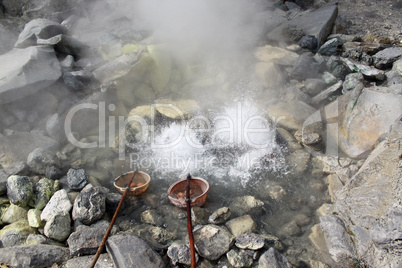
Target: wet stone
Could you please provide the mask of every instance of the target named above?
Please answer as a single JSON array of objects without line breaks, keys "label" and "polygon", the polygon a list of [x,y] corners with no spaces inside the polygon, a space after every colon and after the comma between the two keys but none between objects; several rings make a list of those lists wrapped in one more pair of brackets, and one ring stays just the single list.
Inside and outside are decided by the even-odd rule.
[{"label": "wet stone", "polygon": [[264,248],[274,248],[279,251],[283,251],[285,248],[283,244],[278,237],[272,235],[266,234],[261,234],[261,235],[265,240],[265,244]]},{"label": "wet stone", "polygon": [[[171,260],[174,266],[176,263],[178,263],[190,266],[191,264],[191,256],[190,249],[187,245],[177,241],[178,242],[173,242],[169,247],[167,251],[168,256]],[[199,258],[197,252],[196,255],[196,261],[197,263]]]},{"label": "wet stone", "polygon": [[262,211],[264,206],[264,203],[253,196],[241,196],[243,197],[238,197],[234,199],[234,200],[230,205],[229,207],[231,212],[236,215],[253,214],[261,214]]},{"label": "wet stone", "polygon": [[192,207],[191,210],[191,218],[193,222],[193,224],[199,224],[204,225],[208,223],[208,218],[210,214],[207,209],[199,207]]},{"label": "wet stone", "polygon": [[67,180],[69,187],[73,190],[80,190],[84,188],[88,181],[88,176],[85,171],[84,169],[73,169],[71,167],[67,173]]},{"label": "wet stone", "polygon": [[230,209],[227,207],[222,207],[212,213],[208,220],[209,223],[214,224],[222,224],[224,223],[230,218],[231,214]]},{"label": "wet stone", "polygon": [[260,257],[259,262],[259,268],[269,268],[274,267],[287,268],[291,268],[293,267],[289,260],[278,252],[278,251],[273,248],[271,248],[267,251]]},{"label": "wet stone", "polygon": [[33,203],[33,186],[31,182],[28,177],[24,176],[13,175],[7,178],[7,195],[10,200],[10,202],[16,205],[25,206],[26,206]]},{"label": "wet stone", "polygon": [[237,237],[236,236],[235,244],[238,248],[243,249],[257,250],[265,246],[265,241],[264,237],[254,233],[245,233],[241,235]]},{"label": "wet stone", "polygon": [[256,229],[257,225],[256,223],[250,215],[246,215],[233,219],[225,223],[226,226],[232,234],[236,237],[249,232],[254,232]]},{"label": "wet stone", "polygon": [[240,250],[235,249],[231,249],[230,251],[226,253],[226,256],[230,264],[234,267],[251,267],[253,263],[253,256],[254,252],[247,250],[240,249]]},{"label": "wet stone", "polygon": [[150,224],[158,226],[162,226],[164,222],[164,220],[163,216],[159,214],[157,210],[156,210],[150,209],[152,210],[147,210],[141,213],[141,220],[143,223]]}]

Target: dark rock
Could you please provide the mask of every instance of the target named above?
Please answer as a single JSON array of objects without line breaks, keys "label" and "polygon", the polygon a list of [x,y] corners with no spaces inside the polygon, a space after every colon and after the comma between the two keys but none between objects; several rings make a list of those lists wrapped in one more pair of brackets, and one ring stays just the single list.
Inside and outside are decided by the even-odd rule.
[{"label": "dark rock", "polygon": [[70,36],[62,34],[60,34],[47,39],[38,39],[37,42],[38,45],[48,45],[53,46],[56,52],[67,55],[71,55],[78,58],[82,57],[86,54],[88,50],[88,46],[82,43]]},{"label": "dark rock", "polygon": [[70,88],[75,90],[76,91],[81,91],[85,89],[86,88],[90,78],[86,73],[83,73],[83,71],[78,72],[78,71],[74,72],[65,72],[62,77],[65,84]]},{"label": "dark rock", "polygon": [[61,165],[59,160],[56,155],[52,152],[41,148],[37,148],[31,152],[28,156],[27,159],[27,163],[31,170],[37,174],[45,175],[47,167],[50,166],[55,166],[60,167]]},{"label": "dark rock", "polygon": [[[191,264],[191,256],[190,249],[188,245],[177,242],[173,242],[169,247],[167,251],[168,256],[171,260],[174,266],[177,263],[184,264],[190,266]],[[196,252],[196,262],[198,262],[198,255]]]},{"label": "dark rock", "polygon": [[7,195],[10,200],[10,202],[16,205],[23,206],[27,206],[31,204],[32,206],[33,202],[33,198],[34,194],[33,190],[33,186],[31,182],[28,177],[15,175],[11,175],[7,180]]},{"label": "dark rock", "polygon": [[267,251],[260,257],[259,262],[259,268],[290,268],[294,267],[292,265],[287,258],[282,255],[276,250],[273,248],[271,248]]},{"label": "dark rock", "polygon": [[375,67],[365,65],[350,59],[342,58],[341,59],[350,72],[358,72],[362,73],[365,77],[382,81],[385,77],[385,75],[384,71],[373,68]]},{"label": "dark rock", "polygon": [[[64,264],[66,268],[88,267],[89,267],[94,257],[90,255],[91,256],[88,256],[76,257],[69,260]],[[113,265],[112,261],[107,253],[103,253],[105,254],[100,254],[99,259],[94,267],[99,268],[108,268],[113,267]]]},{"label": "dark rock", "polygon": [[162,268],[167,266],[162,259],[147,243],[140,238],[134,235],[126,234],[118,234],[110,237],[106,244],[106,248],[114,263],[115,267],[127,268],[132,267],[149,267]]},{"label": "dark rock", "polygon": [[307,53],[300,55],[291,72],[290,75],[292,78],[300,80],[304,80],[310,78],[317,78],[319,73],[321,70],[320,66],[316,61],[311,53]]},{"label": "dark rock", "polygon": [[1,262],[6,263],[14,267],[29,267],[33,268],[50,267],[55,263],[60,264],[69,259],[69,252],[67,248],[57,246],[47,245],[24,245],[10,248],[0,248]]},{"label": "dark rock", "polygon": [[0,56],[0,67],[3,71],[0,76],[0,104],[11,102],[26,96],[33,94],[37,91],[46,87],[57,81],[61,74],[61,68],[52,47],[44,46],[36,46],[23,49],[14,49]]},{"label": "dark rock", "polygon": [[46,172],[45,174],[46,178],[50,179],[51,180],[57,180],[64,176],[64,172],[58,167],[54,166],[49,166],[46,168]]},{"label": "dark rock", "polygon": [[0,169],[0,196],[1,196],[7,193],[7,180],[9,176],[9,174],[5,171],[2,169]]},{"label": "dark rock", "polygon": [[106,196],[109,191],[107,188],[98,186],[94,187],[91,185],[87,185],[80,193],[76,198],[74,202],[73,208],[73,212],[72,214],[73,220],[78,220],[86,224],[90,224],[102,218],[105,212],[106,206],[105,202]]},{"label": "dark rock", "polygon": [[[120,202],[122,195],[117,193],[108,193],[106,199],[106,211],[112,214],[114,214],[117,207]],[[123,201],[122,207],[121,205],[121,210],[123,210],[125,206]]]},{"label": "dark rock", "polygon": [[253,258],[254,252],[250,250],[246,250],[240,249],[241,250],[235,249],[231,249],[230,251],[226,253],[226,256],[230,264],[234,267],[251,267],[253,263]]},{"label": "dark rock", "polygon": [[72,205],[68,197],[66,190],[62,189],[54,193],[54,194],[49,201],[43,210],[41,214],[41,219],[45,221],[48,221],[54,215],[60,212],[64,212],[69,213],[72,207]]},{"label": "dark rock", "polygon": [[83,189],[88,182],[88,176],[85,171],[84,169],[73,169],[71,167],[67,173],[67,181],[70,189],[71,188],[73,190],[79,190]]},{"label": "dark rock", "polygon": [[21,32],[15,45],[16,48],[24,48],[37,45],[37,39],[48,39],[57,35],[67,33],[68,29],[56,22],[45,19],[38,18],[40,19],[35,19],[26,24],[23,31]]},{"label": "dark rock", "polygon": [[53,191],[53,182],[46,178],[42,178],[41,180],[34,185],[34,192],[35,208],[41,210],[44,208],[49,201],[54,192]]},{"label": "dark rock", "polygon": [[316,37],[312,35],[305,35],[300,39],[298,43],[300,46],[300,47],[311,50],[311,51],[315,51],[316,50],[318,46],[318,42]]},{"label": "dark rock", "polygon": [[95,254],[100,244],[107,229],[107,225],[106,228],[102,226],[100,227],[95,227],[89,226],[81,225],[77,227],[76,232],[73,232],[67,240],[69,247],[71,256],[90,255]]},{"label": "dark rock", "polygon": [[339,44],[339,42],[337,38],[335,38],[327,41],[321,46],[317,52],[318,53],[322,55],[330,56],[335,54],[337,52]]},{"label": "dark rock", "polygon": [[210,216],[208,220],[209,223],[214,224],[222,224],[224,223],[230,218],[231,214],[230,209],[227,207],[223,207],[213,212]]},{"label": "dark rock", "polygon": [[391,47],[383,50],[377,53],[373,56],[374,64],[375,67],[380,69],[384,69],[392,67],[392,63],[401,58],[402,54],[402,47]]}]

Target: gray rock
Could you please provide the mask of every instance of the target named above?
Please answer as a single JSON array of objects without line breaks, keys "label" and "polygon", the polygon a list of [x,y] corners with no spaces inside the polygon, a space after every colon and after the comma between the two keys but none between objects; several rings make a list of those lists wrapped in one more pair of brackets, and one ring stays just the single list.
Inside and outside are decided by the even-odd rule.
[{"label": "gray rock", "polygon": [[24,176],[12,175],[7,180],[7,195],[10,200],[10,202],[16,205],[23,206],[27,206],[31,204],[32,206],[33,202],[33,186],[31,182],[28,177]]},{"label": "gray rock", "polygon": [[271,248],[262,255],[261,256],[259,260],[258,268],[290,268],[294,267],[292,265],[287,258],[280,254],[276,249],[272,248]]},{"label": "gray rock", "polygon": [[266,46],[257,47],[253,54],[257,60],[264,62],[270,62],[275,63],[280,65],[291,66],[295,64],[298,58],[298,54],[282,48],[268,45],[264,45]]},{"label": "gray rock", "polygon": [[64,212],[60,212],[53,215],[52,216],[46,223],[44,227],[44,234],[49,238],[62,242],[66,240],[70,234],[71,230],[71,218],[69,213]]},{"label": "gray rock", "polygon": [[246,215],[232,219],[225,224],[229,231],[236,237],[237,237],[245,233],[254,232],[256,231],[257,224],[256,223],[250,215]]},{"label": "gray rock", "polygon": [[37,233],[36,229],[33,228],[29,226],[29,224],[27,220],[21,220],[23,221],[18,221],[11,224],[7,225],[0,230],[0,242],[1,240],[3,246],[6,247],[11,247],[25,243],[25,241],[29,234],[35,234]]},{"label": "gray rock", "polygon": [[236,247],[243,249],[257,250],[263,248],[265,244],[265,238],[257,234],[253,233],[245,233],[241,235],[237,237],[236,236],[235,243]]},{"label": "gray rock", "polygon": [[314,51],[316,50],[318,46],[318,42],[317,38],[313,35],[305,35],[299,40],[298,45],[299,43],[300,47],[308,49],[312,51]]},{"label": "gray rock", "polygon": [[7,172],[2,169],[0,169],[0,196],[6,194],[7,192],[7,180],[9,176],[8,172]]},{"label": "gray rock", "polygon": [[255,67],[255,71],[258,78],[261,83],[264,87],[270,88],[274,88],[280,86],[285,82],[285,78],[282,71],[280,69],[277,65],[277,64],[270,62],[258,62]]},{"label": "gray rock", "polygon": [[[94,257],[92,256],[84,256],[80,257],[76,257],[69,260],[64,264],[65,268],[66,268],[89,267]],[[113,263],[108,254],[104,253],[105,254],[100,254],[99,258],[95,266],[93,267],[98,268],[109,268],[113,267]]]},{"label": "gray rock", "polygon": [[[114,214],[118,205],[119,204],[122,197],[122,195],[117,193],[108,193],[106,199],[106,211],[112,214]],[[125,206],[124,201],[121,206],[121,210],[123,210]]]},{"label": "gray rock", "polygon": [[230,209],[227,207],[222,207],[215,211],[211,214],[208,220],[209,223],[214,224],[222,224],[224,223],[230,218],[231,214]]},{"label": "gray rock", "polygon": [[67,173],[67,181],[70,189],[71,188],[73,190],[82,190],[88,182],[88,176],[85,171],[84,169],[74,169],[70,168]]},{"label": "gray rock", "polygon": [[191,216],[193,224],[194,225],[198,225],[196,224],[204,225],[208,223],[208,219],[210,215],[209,211],[205,208],[199,207],[195,207],[195,206],[191,208]]},{"label": "gray rock", "polygon": [[55,193],[51,198],[48,203],[43,210],[41,214],[41,220],[48,221],[54,215],[60,212],[64,212],[69,213],[72,207],[72,205],[68,197],[66,190],[63,189],[56,192]]},{"label": "gray rock", "polygon": [[48,166],[46,169],[45,177],[49,179],[50,180],[57,180],[61,178],[64,174],[62,170],[58,167],[54,166]]},{"label": "gray rock", "polygon": [[374,66],[377,68],[382,69],[390,68],[394,62],[400,58],[401,58],[402,54],[402,47],[390,47],[376,53],[373,57],[374,62]]},{"label": "gray rock", "polygon": [[24,176],[28,176],[30,172],[29,169],[29,167],[25,162],[21,161],[15,161],[17,162],[13,162],[10,166],[9,165],[5,171],[10,175],[17,175]]},{"label": "gray rock", "polygon": [[55,263],[60,264],[69,259],[69,252],[67,248],[57,246],[45,245],[23,245],[19,246],[10,248],[0,248],[1,261],[10,265],[14,267],[31,268],[51,267]]},{"label": "gray rock", "polygon": [[327,85],[322,79],[312,78],[308,78],[310,79],[306,79],[304,83],[305,87],[306,88],[302,91],[308,94],[313,96],[318,94],[319,93],[327,87]]},{"label": "gray rock", "polygon": [[240,249],[241,250],[235,249],[231,249],[230,251],[226,253],[226,256],[230,264],[234,267],[251,267],[253,263],[253,251]]},{"label": "gray rock", "polygon": [[62,54],[71,55],[79,58],[85,56],[85,54],[88,50],[88,46],[84,44],[70,36],[63,34],[59,34],[54,36],[47,39],[38,39],[37,42],[38,45],[49,45],[54,47],[55,51],[60,53]]},{"label": "gray rock", "polygon": [[307,170],[309,163],[310,158],[310,154],[307,150],[303,149],[301,149],[295,151],[289,155],[285,157],[286,162],[293,168],[293,172],[296,174],[302,174]]},{"label": "gray rock", "polygon": [[[169,247],[167,251],[168,256],[171,260],[174,266],[177,263],[184,264],[190,266],[191,264],[191,255],[189,246],[185,244],[178,242],[173,242]],[[199,258],[197,252],[196,255],[196,261],[197,263]]]},{"label": "gray rock", "polygon": [[315,96],[313,99],[312,103],[315,105],[321,105],[323,104],[325,100],[327,100],[332,96],[340,92],[340,90],[342,87],[342,81],[338,81],[337,83],[331,86]]},{"label": "gray rock", "polygon": [[163,214],[162,216],[157,210],[151,209],[149,210],[147,210],[141,213],[141,221],[144,223],[150,224],[158,226],[162,226],[164,222]]},{"label": "gray rock", "polygon": [[381,70],[379,70],[371,66],[366,66],[368,65],[361,64],[353,60],[344,58],[341,58],[342,61],[351,72],[357,72],[361,73],[366,77],[371,78],[382,81],[385,77],[385,72]]},{"label": "gray rock", "polygon": [[339,79],[334,75],[330,73],[325,71],[322,76],[322,78],[327,85],[332,85],[336,83]]},{"label": "gray rock", "polygon": [[205,225],[198,229],[193,231],[194,235],[195,246],[199,255],[209,260],[216,260],[229,251],[234,242],[234,236],[224,227],[219,226],[215,225]]},{"label": "gray rock", "polygon": [[402,75],[401,75],[395,71],[394,71],[390,70],[392,71],[386,72],[386,76],[387,86],[398,85],[402,84]]},{"label": "gray rock", "polygon": [[161,268],[166,266],[162,259],[147,243],[140,238],[134,235],[126,234],[118,234],[110,237],[106,244],[106,248],[114,263],[115,267],[127,268],[132,267],[150,267]]},{"label": "gray rock", "polygon": [[11,204],[1,217],[1,221],[4,223],[11,223],[23,220],[27,220],[28,219],[27,212],[28,214],[28,210],[22,207],[12,204]]},{"label": "gray rock", "polygon": [[346,75],[345,79],[342,85],[342,93],[345,94],[345,93],[354,89],[359,86],[362,87],[363,87],[363,83],[364,79],[363,75],[360,73],[352,73],[347,75]]},{"label": "gray rock", "polygon": [[265,206],[264,202],[258,199],[253,196],[247,195],[249,196],[243,196],[235,198],[233,201],[229,206],[231,212],[236,215],[240,216],[246,214],[253,214],[260,215],[263,210],[264,204]]},{"label": "gray rock", "polygon": [[291,77],[298,80],[304,80],[310,78],[317,78],[320,71],[321,71],[320,64],[316,61],[311,53],[303,53],[305,54],[301,54],[293,67],[290,74]]},{"label": "gray rock", "polygon": [[35,19],[26,24],[22,32],[21,32],[15,45],[16,48],[24,48],[37,45],[37,39],[47,39],[57,35],[67,33],[68,29],[56,22],[50,20],[44,19],[38,18],[40,19]]},{"label": "gray rock", "polygon": [[327,41],[321,46],[317,52],[318,53],[322,55],[330,56],[335,54],[337,51],[339,44],[339,42],[337,38],[334,38]]},{"label": "gray rock", "polygon": [[37,148],[31,152],[28,156],[27,159],[27,163],[31,170],[37,174],[45,175],[47,167],[50,166],[61,166],[60,161],[54,153],[48,150],[46,150],[41,148]]},{"label": "gray rock", "polygon": [[86,224],[90,224],[102,218],[105,212],[106,206],[105,202],[106,196],[109,191],[107,188],[98,186],[93,188],[92,185],[87,185],[80,193],[76,198],[74,202],[72,216],[73,220],[78,220]]},{"label": "gray rock", "polygon": [[295,221],[290,221],[290,222],[286,224],[281,228],[280,233],[280,234],[285,236],[288,237],[293,236],[297,236],[301,234],[301,230],[299,226],[297,225]]},{"label": "gray rock", "polygon": [[341,219],[336,216],[332,215],[325,216],[320,216],[320,225],[323,232],[328,250],[331,256],[334,261],[346,266],[346,265],[350,264],[351,260],[354,255],[353,245],[351,240]]},{"label": "gray rock", "polygon": [[55,113],[47,120],[46,125],[46,130],[49,136],[54,139],[60,141],[64,141],[65,139],[64,128],[63,123],[64,125],[64,122],[57,113]]},{"label": "gray rock", "polygon": [[41,210],[44,208],[49,201],[53,194],[53,182],[46,178],[42,178],[41,180],[34,185],[34,192],[35,208]]},{"label": "gray rock", "polygon": [[72,233],[67,240],[69,247],[70,251],[70,255],[73,256],[88,255],[95,254],[101,242],[106,231],[108,226],[103,226],[95,227],[89,226],[81,225],[76,228],[76,231]]},{"label": "gray rock", "polygon": [[23,49],[14,49],[5,54],[0,55],[0,69],[3,70],[0,76],[0,104],[11,102],[26,96],[33,94],[37,91],[48,86],[57,81],[61,74],[61,68],[52,47],[42,46],[36,46]]}]

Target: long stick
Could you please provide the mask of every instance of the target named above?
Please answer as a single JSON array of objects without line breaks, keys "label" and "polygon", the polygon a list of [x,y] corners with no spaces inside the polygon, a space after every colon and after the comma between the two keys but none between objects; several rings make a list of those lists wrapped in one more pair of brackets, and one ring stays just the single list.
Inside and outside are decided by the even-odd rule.
[{"label": "long stick", "polygon": [[101,244],[100,244],[96,253],[89,267],[89,268],[93,268],[95,265],[98,259],[104,248],[107,239],[109,235],[116,220],[117,216],[118,213],[129,190],[132,181],[138,172],[138,167],[130,179],[119,203],[114,214],[109,226],[102,240]]},{"label": "long stick", "polygon": [[189,239],[190,244],[191,264],[191,268],[196,268],[196,261],[195,252],[194,239],[192,230],[191,213],[191,208],[190,189],[190,184],[191,176],[192,175],[188,174],[187,179],[187,189],[186,193],[187,213],[187,220]]}]

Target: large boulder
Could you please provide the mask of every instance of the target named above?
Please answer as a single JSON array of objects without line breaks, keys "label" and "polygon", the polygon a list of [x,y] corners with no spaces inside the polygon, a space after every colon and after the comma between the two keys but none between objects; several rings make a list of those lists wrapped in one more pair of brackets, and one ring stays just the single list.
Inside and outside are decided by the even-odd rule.
[{"label": "large boulder", "polygon": [[23,97],[33,94],[37,91],[50,85],[59,79],[61,75],[61,69],[59,61],[58,61],[53,48],[49,46],[36,46],[23,49],[16,48],[0,56],[0,104],[11,102]]}]

